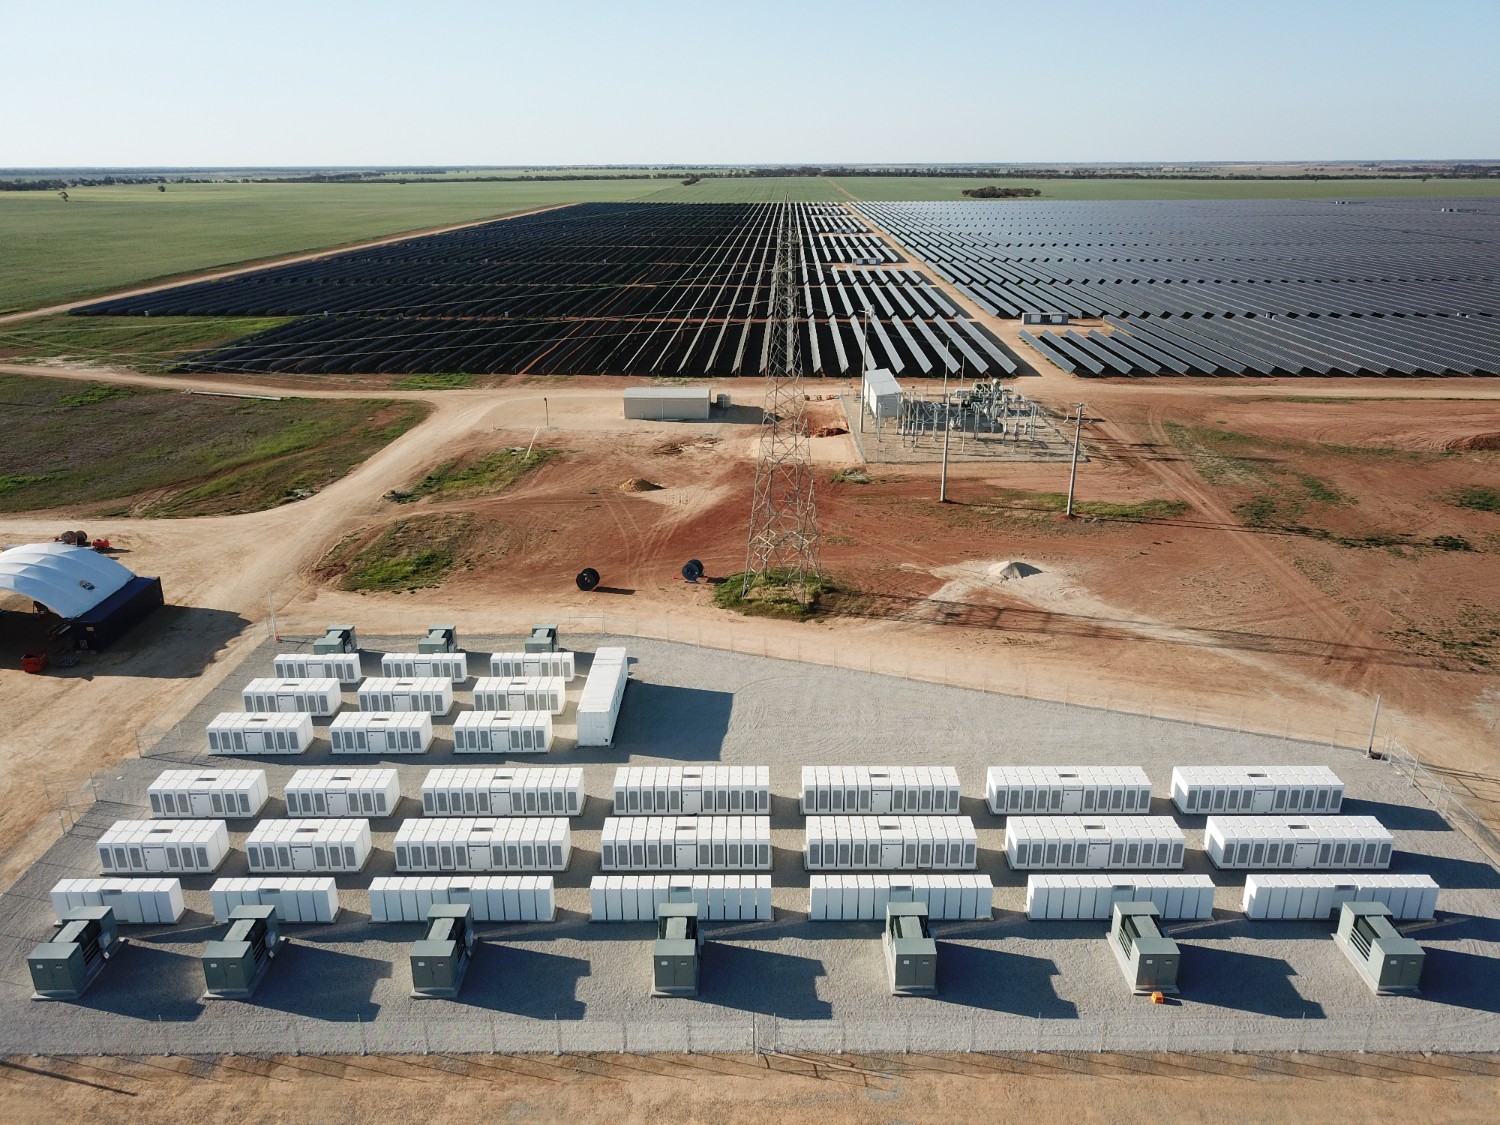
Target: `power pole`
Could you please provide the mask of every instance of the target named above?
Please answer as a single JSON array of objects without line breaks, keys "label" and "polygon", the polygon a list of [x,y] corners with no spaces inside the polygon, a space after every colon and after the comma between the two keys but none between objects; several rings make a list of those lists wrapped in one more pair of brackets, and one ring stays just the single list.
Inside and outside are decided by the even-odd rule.
[{"label": "power pole", "polygon": [[943,394],[944,398],[944,437],[940,483],[940,503],[946,503],[946,488],[948,468],[949,448],[949,440],[951,429],[951,408],[948,390],[948,368],[951,363],[951,353],[949,353],[944,368]]},{"label": "power pole", "polygon": [[1076,402],[1077,416],[1067,499],[1066,517],[1071,518],[1073,513],[1076,478],[1081,439],[1081,429],[1085,404]]},{"label": "power pole", "polygon": [[748,594],[754,578],[772,571],[794,588],[804,605],[810,598],[808,584],[821,576],[820,543],[803,388],[798,309],[800,250],[800,235],[791,203],[782,203],[767,329],[769,340],[767,376],[770,381],[760,439],[753,494],[742,595]]}]

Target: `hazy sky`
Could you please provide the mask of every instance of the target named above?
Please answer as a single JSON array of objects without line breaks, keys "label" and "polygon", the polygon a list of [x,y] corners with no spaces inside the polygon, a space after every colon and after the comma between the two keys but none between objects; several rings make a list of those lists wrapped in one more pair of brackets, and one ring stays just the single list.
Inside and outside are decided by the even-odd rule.
[{"label": "hazy sky", "polygon": [[0,27],[7,44],[0,114],[0,166],[282,165],[1261,160],[1500,157],[1500,0],[1002,0],[731,2],[334,0],[0,0]]}]

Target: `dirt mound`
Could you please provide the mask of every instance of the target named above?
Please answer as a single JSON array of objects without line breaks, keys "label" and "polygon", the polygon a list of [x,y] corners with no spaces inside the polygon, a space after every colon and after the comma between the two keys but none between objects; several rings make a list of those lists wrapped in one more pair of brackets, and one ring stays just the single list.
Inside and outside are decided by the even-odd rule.
[{"label": "dirt mound", "polygon": [[849,432],[846,427],[838,425],[826,425],[810,429],[809,436],[814,438],[831,437],[843,435]]},{"label": "dirt mound", "polygon": [[1024,578],[1043,573],[1039,568],[1021,561],[1014,561],[1001,568],[995,576],[1001,581]]},{"label": "dirt mound", "polygon": [[1500,450],[1500,433],[1491,432],[1469,435],[1462,438],[1457,438],[1446,443],[1445,448],[1451,451],[1485,451]]},{"label": "dirt mound", "polygon": [[619,486],[621,491],[632,493],[652,492],[662,490],[663,486],[642,478],[629,478]]}]

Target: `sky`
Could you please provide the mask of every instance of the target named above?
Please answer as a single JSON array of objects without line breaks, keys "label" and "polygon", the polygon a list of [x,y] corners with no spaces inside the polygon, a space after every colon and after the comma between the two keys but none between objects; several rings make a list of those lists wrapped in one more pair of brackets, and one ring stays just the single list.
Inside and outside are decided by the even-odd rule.
[{"label": "sky", "polygon": [[1500,0],[1011,0],[732,2],[728,0],[531,0],[356,0],[185,0],[0,0],[0,21],[8,46],[0,111],[0,167],[682,164],[1269,161],[1500,158]]}]

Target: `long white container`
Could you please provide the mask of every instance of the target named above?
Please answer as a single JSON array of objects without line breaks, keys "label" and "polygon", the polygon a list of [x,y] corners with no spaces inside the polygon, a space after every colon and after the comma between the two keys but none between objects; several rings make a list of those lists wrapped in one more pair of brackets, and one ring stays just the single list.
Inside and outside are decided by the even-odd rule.
[{"label": "long white container", "polygon": [[1007,817],[1004,848],[1009,866],[1016,870],[1101,870],[1180,869],[1184,863],[1185,836],[1170,816],[1017,816]]},{"label": "long white container", "polygon": [[453,707],[453,684],[449,679],[435,677],[407,678],[372,677],[364,681],[358,688],[359,710],[370,712],[421,712],[438,717],[447,715]]},{"label": "long white container", "polygon": [[1209,816],[1205,828],[1205,848],[1212,862],[1221,869],[1344,870],[1384,870],[1390,865],[1394,842],[1392,835],[1371,816],[1305,815],[1282,815],[1260,816]]},{"label": "long white container", "polygon": [[335,678],[258,678],[250,681],[242,691],[243,704],[246,712],[263,713],[308,713],[315,716],[326,717],[336,714],[342,705],[341,686]]},{"label": "long white container", "polygon": [[435,818],[406,819],[395,836],[396,870],[405,872],[482,871],[544,872],[566,870],[571,857],[571,831],[567,818]]},{"label": "long white container", "polygon": [[808,870],[860,870],[973,869],[977,863],[977,836],[970,818],[954,816],[817,816],[807,817],[805,863]]},{"label": "long white container", "polygon": [[1193,814],[1222,813],[1236,814],[1339,813],[1344,795],[1344,784],[1329,767],[1314,766],[1219,766],[1175,767],[1172,774],[1171,797],[1180,812]]},{"label": "long white container", "polygon": [[281,923],[333,923],[342,909],[335,880],[329,876],[276,878],[259,877],[218,879],[210,888],[211,908],[216,922],[228,921],[231,913],[237,906],[276,906],[278,919]]},{"label": "long white container", "polygon": [[229,847],[227,828],[223,820],[119,820],[105,831],[95,845],[104,875],[149,874],[208,873],[217,869],[228,855]]},{"label": "long white container", "polygon": [[327,654],[305,653],[284,653],[275,655],[274,664],[276,678],[296,678],[335,679],[343,686],[356,686],[362,679],[361,660],[357,653],[335,653]]},{"label": "long white container", "polygon": [[182,818],[240,818],[258,815],[269,798],[265,770],[166,770],[148,786],[147,794],[153,817]]},{"label": "long white container", "polygon": [[481,767],[477,768],[439,768],[428,772],[421,789],[422,812],[429,816],[576,816],[582,812],[586,802],[582,768]]},{"label": "long white container", "polygon": [[207,726],[209,753],[215,755],[294,755],[304,753],[312,744],[314,737],[313,717],[311,713],[302,712],[267,713],[224,712],[216,716]]},{"label": "long white container", "polygon": [[307,872],[346,874],[362,870],[371,850],[371,836],[368,819],[294,819],[261,821],[246,838],[246,850],[250,871],[254,873]]},{"label": "long white container", "polygon": [[1013,767],[991,767],[986,773],[986,802],[994,815],[1045,813],[1063,815],[1098,812],[1133,814],[1149,812],[1152,786],[1144,770],[1135,766],[1017,766]]},{"label": "long white container", "polygon": [[456,716],[453,726],[454,752],[507,754],[524,753],[546,753],[552,748],[553,726],[551,714],[543,710],[517,711],[493,710],[462,711]]},{"label": "long white container", "polygon": [[284,792],[289,817],[330,817],[341,818],[390,816],[395,812],[400,800],[399,774],[394,768],[325,768],[298,769],[287,783]]},{"label": "long white container", "polygon": [[613,785],[613,815],[696,815],[703,813],[768,815],[770,810],[769,768],[764,766],[686,766],[682,767],[621,767],[616,770]]},{"label": "long white container", "polygon": [[812,875],[810,879],[809,920],[852,920],[885,921],[887,903],[921,902],[928,906],[929,918],[936,920],[990,919],[993,915],[993,885],[988,875],[947,873],[899,875],[861,874]]},{"label": "long white container", "polygon": [[124,924],[175,924],[184,913],[185,907],[180,880],[173,878],[91,878],[87,879],[62,879],[51,889],[51,900],[57,920],[61,923],[67,911],[81,907],[106,906],[112,908],[117,921]]},{"label": "long white container", "polygon": [[695,903],[699,908],[701,919],[708,921],[768,921],[773,919],[771,876],[767,875],[716,874],[712,875],[623,875],[595,876],[590,883],[590,920],[596,922],[635,921],[654,921],[659,905],[669,903]]},{"label": "long white container", "polygon": [[708,870],[770,870],[772,864],[769,816],[642,817],[607,817],[601,835],[601,869],[605,871]]},{"label": "long white container", "polygon": [[427,753],[433,742],[432,715],[420,710],[366,711],[350,712],[337,716],[330,725],[329,732],[332,753],[336,755],[402,755]]},{"label": "long white container", "polygon": [[576,676],[574,654],[570,651],[529,653],[521,652],[495,653],[491,655],[490,672],[492,677],[503,679],[524,678],[559,678],[570,683]]},{"label": "long white container", "polygon": [[385,677],[403,679],[440,678],[447,679],[453,685],[461,685],[469,679],[467,653],[459,651],[435,653],[387,653],[382,656],[382,672]]},{"label": "long white container", "polygon": [[1374,901],[1388,905],[1396,921],[1431,920],[1435,915],[1439,886],[1430,876],[1374,873],[1344,874],[1293,874],[1258,873],[1247,875],[1241,905],[1248,918],[1255,920],[1330,920],[1336,918],[1341,904],[1346,901]]},{"label": "long white container", "polygon": [[1212,917],[1214,885],[1210,876],[1183,874],[1033,874],[1028,876],[1026,904],[1030,920],[1110,920],[1114,902],[1150,901],[1157,907],[1163,920],[1204,920]]},{"label": "long white container", "polygon": [[956,769],[948,767],[906,766],[868,766],[840,767],[806,766],[802,769],[801,812],[805,815],[820,813],[845,813],[929,815],[956,814],[959,810],[960,785]]},{"label": "long white container", "polygon": [[473,691],[473,702],[475,711],[510,712],[544,711],[551,715],[561,715],[566,703],[566,684],[560,677],[531,679],[482,677],[476,680]]},{"label": "long white container", "polygon": [[628,676],[628,658],[626,649],[619,647],[602,647],[595,653],[577,708],[578,746],[612,746]]},{"label": "long white container", "polygon": [[424,922],[430,905],[470,904],[473,919],[478,922],[512,922],[553,921],[556,914],[554,880],[551,875],[512,875],[508,876],[426,876],[382,877],[372,880],[369,892],[371,922]]}]

